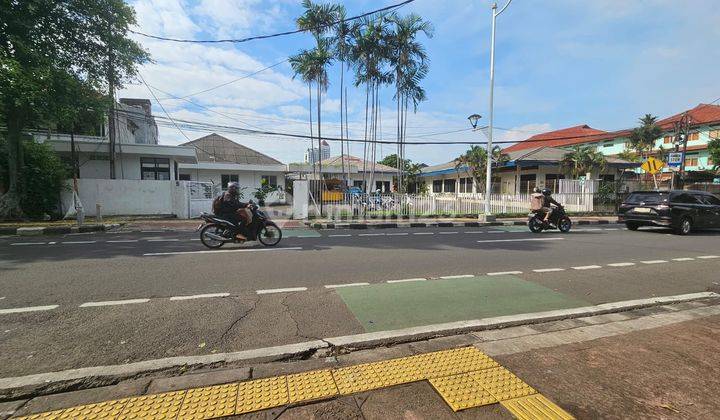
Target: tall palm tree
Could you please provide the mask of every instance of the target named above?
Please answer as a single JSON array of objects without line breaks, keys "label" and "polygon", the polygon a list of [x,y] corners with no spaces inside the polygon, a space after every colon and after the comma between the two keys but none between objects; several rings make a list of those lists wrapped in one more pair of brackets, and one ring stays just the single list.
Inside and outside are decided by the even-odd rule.
[{"label": "tall palm tree", "polygon": [[643,157],[647,157],[653,149],[657,138],[661,136],[662,132],[661,128],[656,125],[657,117],[647,113],[645,116],[639,119],[640,126],[634,129],[633,130],[629,138],[629,144],[637,153]]},{"label": "tall palm tree", "polygon": [[[313,124],[312,115],[313,111],[312,106],[312,84],[314,80],[314,75],[311,70],[312,64],[312,56],[311,52],[307,50],[304,50],[297,55],[290,56],[289,61],[294,73],[293,79],[298,76],[308,85],[309,103],[310,146],[310,151],[312,154],[313,144]],[[313,161],[313,174],[315,171],[315,166]]]},{"label": "tall palm tree", "polygon": [[607,162],[604,155],[591,146],[576,145],[566,154],[560,163],[561,169],[567,174],[576,179],[583,175],[593,172],[600,172],[605,169]]},{"label": "tall palm tree", "polygon": [[[340,62],[340,127],[341,149],[341,162],[344,182],[347,184],[349,169],[346,175],[345,169],[345,143],[343,140],[348,133],[347,120],[347,90],[344,85],[344,77],[345,69],[350,60],[350,53],[353,41],[352,34],[354,30],[354,23],[346,22],[346,11],[344,5],[337,5],[338,22],[334,25],[333,29],[332,40],[335,58]],[[349,141],[348,143],[348,155],[349,153]]]},{"label": "tall palm tree", "polygon": [[[455,159],[455,167],[457,172],[462,169],[473,178],[475,185],[479,187],[484,184],[486,174],[487,158],[487,150],[481,146],[473,145],[464,153]],[[508,158],[502,151],[501,147],[495,146],[492,151],[492,162],[496,167],[507,162]]]},{"label": "tall palm tree", "polygon": [[[404,141],[407,117],[408,99],[412,100],[415,112],[420,101],[425,100],[425,92],[420,86],[420,82],[428,72],[428,57],[424,47],[416,39],[419,33],[423,33],[430,39],[433,35],[434,29],[431,23],[423,20],[419,15],[413,13],[404,17],[393,14],[388,19],[394,25],[389,38],[390,56],[390,64],[393,70],[396,90],[395,97],[397,108],[397,134],[399,163],[404,159]],[[398,184],[402,186],[402,167],[398,165]]]}]

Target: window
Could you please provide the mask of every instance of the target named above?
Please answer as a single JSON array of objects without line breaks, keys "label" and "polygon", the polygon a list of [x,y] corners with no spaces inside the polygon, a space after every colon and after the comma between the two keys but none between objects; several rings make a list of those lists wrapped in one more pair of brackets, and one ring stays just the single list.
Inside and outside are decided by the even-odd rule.
[{"label": "window", "polygon": [[184,181],[190,181],[191,179],[191,175],[189,174],[179,174],[179,180]]},{"label": "window", "polygon": [[356,187],[361,188],[362,190],[363,186],[363,181],[361,180],[354,180],[353,182],[353,186]]},{"label": "window", "polygon": [[436,193],[441,193],[442,191],[442,180],[433,180],[433,192]]},{"label": "window", "polygon": [[[632,204],[638,204],[642,203],[649,204],[657,204],[667,202],[668,198],[668,193],[664,192],[634,192],[636,193],[631,193],[625,201],[625,203]],[[673,201],[675,199],[673,196]]]},{"label": "window", "polygon": [[686,204],[699,204],[699,202],[697,198],[692,195],[685,193],[681,193],[671,198],[671,202],[673,203]]},{"label": "window", "polygon": [[447,179],[445,180],[444,181],[444,192],[449,193],[454,193],[455,191],[455,185],[456,183],[454,179]]},{"label": "window", "polygon": [[462,193],[472,193],[473,187],[473,179],[471,178],[460,178],[459,183],[459,192]]},{"label": "window", "polygon": [[717,197],[713,195],[703,195],[702,197],[702,201],[706,204],[718,206],[720,206],[720,199]]},{"label": "window", "polygon": [[146,180],[170,180],[170,164],[168,158],[141,158],[141,179]]},{"label": "window", "polygon": [[666,135],[668,136],[664,136],[663,141],[664,144],[670,144],[674,143],[674,136],[670,135]]},{"label": "window", "polygon": [[685,167],[694,167],[698,166],[698,156],[696,155],[686,155],[685,160]]},{"label": "window", "polygon": [[263,175],[261,178],[261,185],[265,185],[266,184],[271,187],[277,187],[277,176],[272,175]]},{"label": "window", "polygon": [[609,142],[605,142],[603,143],[603,147],[607,148],[608,147],[613,147],[614,145],[615,144],[611,141]]},{"label": "window", "polygon": [[689,133],[688,137],[688,141],[695,141],[699,140],[699,132],[691,132],[693,133]]},{"label": "window", "polygon": [[720,129],[715,129],[717,130],[713,130],[709,131],[708,135],[710,139],[720,139]]},{"label": "window", "polygon": [[221,177],[221,187],[224,191],[227,187],[228,183],[233,182],[239,182],[239,176],[236,174],[222,174]]}]

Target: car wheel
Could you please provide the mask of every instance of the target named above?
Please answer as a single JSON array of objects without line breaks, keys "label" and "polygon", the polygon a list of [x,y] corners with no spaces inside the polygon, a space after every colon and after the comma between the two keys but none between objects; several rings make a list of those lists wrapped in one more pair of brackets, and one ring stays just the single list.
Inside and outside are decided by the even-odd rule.
[{"label": "car wheel", "polygon": [[639,224],[635,223],[628,223],[630,222],[626,223],[626,228],[631,231],[637,231],[639,227]]},{"label": "car wheel", "polygon": [[680,224],[676,227],[675,228],[675,233],[679,235],[687,235],[691,232],[692,228],[692,222],[690,218],[686,217],[685,217],[681,219]]}]

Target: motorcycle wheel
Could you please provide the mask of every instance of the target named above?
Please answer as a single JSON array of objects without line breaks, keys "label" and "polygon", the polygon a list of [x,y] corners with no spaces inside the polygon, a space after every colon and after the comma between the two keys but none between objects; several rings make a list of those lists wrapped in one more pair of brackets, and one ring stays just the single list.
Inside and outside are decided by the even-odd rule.
[{"label": "motorcycle wheel", "polygon": [[565,217],[561,218],[558,224],[558,228],[561,232],[566,233],[571,230],[572,224],[570,217],[564,216]]},{"label": "motorcycle wheel", "polygon": [[258,232],[257,238],[263,245],[268,246],[274,246],[278,244],[282,238],[282,231],[275,223],[269,222],[262,226]]},{"label": "motorcycle wheel", "polygon": [[531,232],[536,233],[541,233],[543,229],[543,223],[536,218],[534,217],[530,218],[528,222],[528,226]]},{"label": "motorcycle wheel", "polygon": [[206,236],[206,233],[212,233],[218,235],[222,235],[222,228],[214,224],[207,224],[200,232],[200,239],[203,244],[207,247],[211,249],[217,249],[223,246],[226,242],[216,240],[212,238]]}]

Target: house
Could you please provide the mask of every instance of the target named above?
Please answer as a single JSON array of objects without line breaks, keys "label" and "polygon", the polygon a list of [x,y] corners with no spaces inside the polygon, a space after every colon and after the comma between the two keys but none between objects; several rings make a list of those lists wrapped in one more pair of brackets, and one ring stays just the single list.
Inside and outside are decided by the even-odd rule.
[{"label": "house", "polygon": [[[197,163],[184,163],[179,166],[179,180],[209,182],[225,190],[229,182],[238,182],[242,192],[244,188],[244,199],[251,198],[254,191],[264,184],[284,190],[287,165],[269,156],[233,141],[216,133],[208,135],[180,145],[193,148],[197,155]],[[281,190],[272,194],[265,200],[268,204],[273,203],[284,202],[286,196]]]},{"label": "house", "polygon": [[368,190],[373,192],[378,190],[385,193],[394,191],[395,187],[393,181],[398,169],[378,163],[374,163],[351,155],[344,155],[331,157],[322,161],[321,165],[289,164],[289,170],[295,179],[302,178],[319,181],[318,171],[322,165],[322,176],[325,181],[325,188],[329,190],[342,190],[344,186],[343,165],[347,178],[348,186],[364,189],[364,184],[372,182],[372,187]]}]

